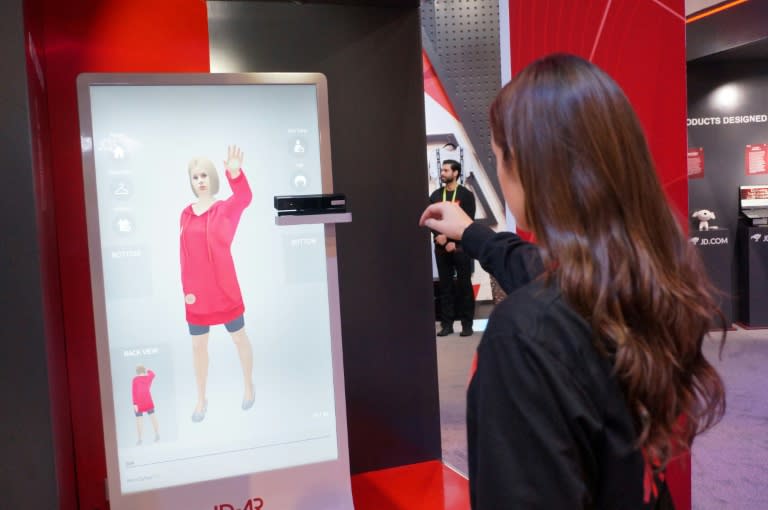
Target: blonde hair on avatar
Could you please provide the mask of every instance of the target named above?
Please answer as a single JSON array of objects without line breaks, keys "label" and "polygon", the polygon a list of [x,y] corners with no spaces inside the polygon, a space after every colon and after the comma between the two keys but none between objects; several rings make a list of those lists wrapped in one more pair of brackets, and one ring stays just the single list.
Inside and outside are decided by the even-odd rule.
[{"label": "blonde hair on avatar", "polygon": [[146,369],[144,365],[140,364],[136,366],[136,373],[140,375],[146,373]]},{"label": "blonde hair on avatar", "polygon": [[197,193],[192,182],[192,175],[194,171],[200,170],[204,171],[208,174],[210,181],[210,189],[211,195],[217,194],[219,190],[219,179],[218,172],[213,162],[206,158],[193,158],[188,165],[188,174],[190,185],[196,197]]}]

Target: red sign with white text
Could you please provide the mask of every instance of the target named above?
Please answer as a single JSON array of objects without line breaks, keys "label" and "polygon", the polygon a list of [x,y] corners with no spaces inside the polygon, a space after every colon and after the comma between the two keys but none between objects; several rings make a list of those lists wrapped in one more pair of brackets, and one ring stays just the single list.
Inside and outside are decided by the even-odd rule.
[{"label": "red sign with white text", "polygon": [[688,148],[687,155],[687,173],[689,179],[698,179],[704,177],[704,153],[703,148],[699,147],[700,148]]},{"label": "red sign with white text", "polygon": [[748,176],[768,173],[768,144],[752,144],[746,145],[745,152],[745,174]]}]

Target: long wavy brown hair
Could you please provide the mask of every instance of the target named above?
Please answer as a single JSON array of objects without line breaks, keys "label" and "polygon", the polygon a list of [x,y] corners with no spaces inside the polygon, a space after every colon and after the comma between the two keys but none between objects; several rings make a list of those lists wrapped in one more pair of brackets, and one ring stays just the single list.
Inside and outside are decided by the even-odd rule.
[{"label": "long wavy brown hair", "polygon": [[638,447],[662,468],[673,452],[689,448],[694,436],[715,424],[726,410],[723,381],[702,354],[702,343],[720,313],[710,284],[693,247],[685,239],[660,185],[642,128],[627,98],[616,83],[597,67],[579,57],[553,54],[529,65],[500,92],[489,111],[493,138],[503,154],[508,171],[517,171],[525,197],[525,220],[536,239],[547,271],[544,277],[558,285],[568,303],[593,326],[595,348],[610,359],[636,425]]}]

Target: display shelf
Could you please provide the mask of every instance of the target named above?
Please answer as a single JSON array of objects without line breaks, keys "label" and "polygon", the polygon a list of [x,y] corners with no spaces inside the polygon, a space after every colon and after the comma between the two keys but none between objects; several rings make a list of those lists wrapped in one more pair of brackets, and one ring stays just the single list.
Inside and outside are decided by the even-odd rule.
[{"label": "display shelf", "polygon": [[275,216],[275,224],[279,226],[295,225],[318,224],[343,223],[348,223],[352,221],[352,215],[350,211],[345,213],[332,213],[324,214],[302,215],[291,215]]}]

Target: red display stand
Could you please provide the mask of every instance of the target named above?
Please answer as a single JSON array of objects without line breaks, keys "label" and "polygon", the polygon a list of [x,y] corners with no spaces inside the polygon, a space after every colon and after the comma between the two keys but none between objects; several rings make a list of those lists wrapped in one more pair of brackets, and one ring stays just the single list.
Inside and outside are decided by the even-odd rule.
[{"label": "red display stand", "polygon": [[470,510],[468,480],[454,470],[438,461],[430,461],[421,463],[363,473],[352,477],[353,498],[356,510],[409,510],[417,508],[421,510]]}]

